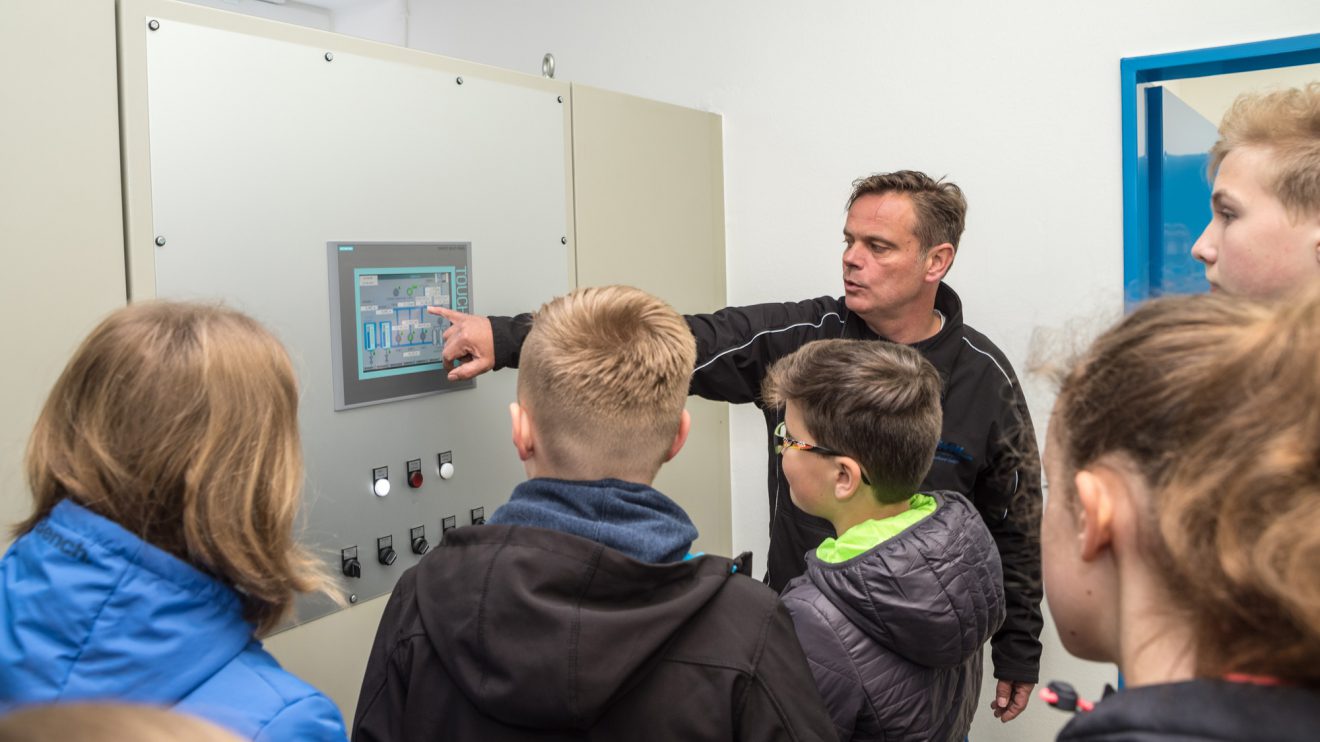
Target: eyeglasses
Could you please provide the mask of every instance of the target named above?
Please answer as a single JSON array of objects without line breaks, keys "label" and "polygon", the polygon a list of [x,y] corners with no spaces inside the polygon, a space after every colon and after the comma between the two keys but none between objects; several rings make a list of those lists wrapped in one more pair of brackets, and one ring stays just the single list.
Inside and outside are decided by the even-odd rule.
[{"label": "eyeglasses", "polygon": [[[797,440],[788,436],[786,432],[786,423],[781,421],[774,430],[773,435],[781,441],[776,446],[776,453],[782,455],[786,449],[794,449],[826,456],[850,456],[847,454],[833,450],[826,447]],[[861,474],[863,483],[870,487],[870,481],[863,470]]]}]

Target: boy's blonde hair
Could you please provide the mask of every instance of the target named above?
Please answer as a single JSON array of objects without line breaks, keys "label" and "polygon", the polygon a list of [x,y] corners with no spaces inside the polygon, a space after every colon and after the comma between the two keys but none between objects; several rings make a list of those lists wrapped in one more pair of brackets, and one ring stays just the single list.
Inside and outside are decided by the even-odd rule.
[{"label": "boy's blonde hair", "polygon": [[228,308],[173,302],[135,303],[110,315],[81,344],[52,389],[30,438],[25,467],[35,502],[34,514],[16,527],[16,534],[27,533],[65,498],[115,522],[137,536],[233,586],[242,601],[246,618],[262,633],[272,629],[290,609],[296,593],[325,588],[321,568],[294,540],[293,529],[303,483],[303,465],[297,421],[298,387],[289,358],[280,343],[255,320]]},{"label": "boy's blonde hair", "polygon": [[1199,676],[1241,672],[1274,676],[1288,682],[1320,687],[1320,366],[1320,288],[1319,284],[1279,309],[1220,294],[1160,299],[1142,306],[1096,341],[1062,383],[1052,423],[1052,435],[1062,450],[1066,476],[1054,485],[1074,508],[1073,473],[1112,453],[1128,458],[1151,488],[1150,512],[1141,535],[1142,549],[1172,597],[1172,605],[1194,629]]},{"label": "boy's blonde hair", "polygon": [[1239,96],[1225,115],[1219,127],[1220,138],[1210,151],[1209,171],[1212,177],[1230,152],[1244,146],[1260,147],[1270,152],[1274,172],[1264,175],[1264,184],[1283,204],[1295,218],[1320,214],[1320,82],[1313,82],[1304,87],[1261,93],[1250,93]]},{"label": "boy's blonde hair", "polygon": [[523,345],[518,380],[518,397],[531,413],[542,439],[543,455],[559,469],[579,473],[583,479],[654,477],[668,452],[678,430],[696,354],[695,341],[684,319],[665,302],[636,288],[624,286],[582,288],[544,304],[536,314],[533,325]]},{"label": "boy's blonde hair", "polygon": [[879,503],[888,504],[907,499],[917,491],[932,465],[942,426],[941,382],[937,369],[917,351],[904,345],[873,341],[834,339],[813,341],[775,363],[763,382],[762,398],[767,405],[781,407],[791,400],[800,408],[807,431],[788,431],[814,437],[813,442],[856,459],[867,475]]},{"label": "boy's blonde hair", "polygon": [[0,718],[0,742],[46,742],[50,740],[66,740],[70,742],[175,742],[182,739],[191,742],[241,742],[242,738],[209,722],[180,713],[154,707],[109,703],[75,703],[29,706]]}]

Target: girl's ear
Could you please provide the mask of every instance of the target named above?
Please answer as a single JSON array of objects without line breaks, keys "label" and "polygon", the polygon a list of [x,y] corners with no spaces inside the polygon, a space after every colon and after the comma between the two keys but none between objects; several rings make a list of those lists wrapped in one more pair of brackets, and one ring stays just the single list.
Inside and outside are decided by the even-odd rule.
[{"label": "girl's ear", "polygon": [[1126,496],[1127,483],[1121,473],[1106,465],[1094,465],[1077,472],[1074,479],[1078,503],[1077,535],[1081,543],[1081,556],[1084,561],[1091,561],[1099,557],[1104,549],[1112,543],[1114,535],[1114,516],[1117,497]]}]

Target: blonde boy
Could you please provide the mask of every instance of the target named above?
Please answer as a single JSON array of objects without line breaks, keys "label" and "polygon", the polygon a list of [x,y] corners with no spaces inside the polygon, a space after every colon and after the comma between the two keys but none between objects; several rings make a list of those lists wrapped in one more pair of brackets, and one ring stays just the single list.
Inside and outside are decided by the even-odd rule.
[{"label": "blonde boy", "polygon": [[708,556],[689,558],[696,530],[680,506],[650,486],[661,465],[678,454],[690,425],[684,406],[696,345],[683,319],[665,303],[637,289],[615,286],[582,289],[543,305],[523,346],[516,403],[511,406],[513,443],[529,477],[484,526],[457,529],[400,580],[385,612],[367,670],[354,726],[354,740],[544,739],[549,735],[597,739],[831,739],[831,727],[787,615],[770,590],[743,575],[747,562]]},{"label": "blonde boy", "polygon": [[762,391],[767,405],[784,407],[784,422],[776,432],[792,499],[803,511],[830,521],[838,535],[806,554],[807,573],[787,584],[783,597],[841,740],[962,740],[970,727],[980,686],[982,646],[1004,621],[1005,607],[1000,558],[989,530],[969,500],[953,492],[916,492],[930,467],[941,430],[941,382],[937,371],[919,352],[907,346],[854,340],[821,340],[806,345],[771,368]]},{"label": "blonde boy", "polygon": [[1320,81],[1304,87],[1238,97],[1219,126],[1220,138],[1211,151],[1210,171],[1214,176],[1211,222],[1192,248],[1192,255],[1206,265],[1206,276],[1213,289],[1254,299],[1277,299],[1320,280]]}]

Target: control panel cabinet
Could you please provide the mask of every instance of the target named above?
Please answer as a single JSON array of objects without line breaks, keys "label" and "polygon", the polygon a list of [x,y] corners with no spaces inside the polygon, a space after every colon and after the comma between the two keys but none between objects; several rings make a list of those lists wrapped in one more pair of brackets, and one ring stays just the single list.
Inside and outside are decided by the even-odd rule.
[{"label": "control panel cabinet", "polygon": [[[575,284],[568,83],[505,72],[418,52],[178,3],[126,0],[120,28],[125,205],[130,297],[220,301],[253,316],[272,330],[290,352],[301,388],[299,419],[306,471],[301,538],[326,564],[354,603],[385,594],[453,528],[483,522],[525,476],[509,441],[507,405],[516,399],[516,373],[489,374],[473,382],[449,382],[442,358],[447,320],[428,307],[506,316],[535,308]],[[300,601],[294,624],[339,610],[332,600],[313,597]]]}]

